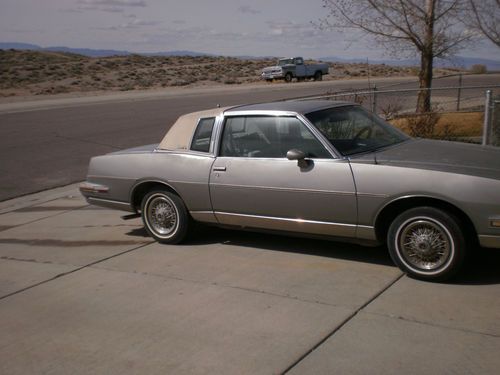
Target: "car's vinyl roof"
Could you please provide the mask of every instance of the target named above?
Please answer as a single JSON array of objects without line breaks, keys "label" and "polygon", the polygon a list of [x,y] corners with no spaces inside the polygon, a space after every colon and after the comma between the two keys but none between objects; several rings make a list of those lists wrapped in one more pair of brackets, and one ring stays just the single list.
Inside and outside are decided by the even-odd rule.
[{"label": "car's vinyl roof", "polygon": [[224,111],[226,113],[245,111],[281,111],[294,112],[304,114],[328,108],[350,105],[354,105],[356,103],[326,100],[291,100],[287,101],[281,101],[257,104],[244,105],[233,107]]}]

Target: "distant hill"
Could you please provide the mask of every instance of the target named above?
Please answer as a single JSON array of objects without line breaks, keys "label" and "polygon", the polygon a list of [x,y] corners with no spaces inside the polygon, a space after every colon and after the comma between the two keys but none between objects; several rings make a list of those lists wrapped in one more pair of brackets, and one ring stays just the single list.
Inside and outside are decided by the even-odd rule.
[{"label": "distant hill", "polygon": [[33,50],[40,51],[63,52],[77,54],[89,57],[127,56],[130,55],[157,56],[187,56],[191,57],[208,56],[214,56],[212,55],[193,51],[181,50],[163,52],[141,53],[136,53],[124,50],[100,49],[74,48],[61,46],[47,47],[42,47],[37,45],[25,43],[0,43],[0,49],[5,50],[13,49],[20,50]]},{"label": "distant hill", "polygon": [[[42,47],[34,44],[22,43],[4,43],[0,42],[0,49],[5,50],[13,49],[20,50],[30,50],[60,52],[64,52],[78,54],[89,57],[127,56],[131,55],[152,56],[187,56],[192,57],[215,56],[216,55],[186,50],[163,51],[140,53],[123,50],[102,49],[74,48],[62,46],[46,47]],[[435,63],[435,67],[449,67],[470,69],[473,65],[480,64],[485,65],[489,71],[500,71],[500,60],[496,60],[457,56],[449,60],[437,59]],[[407,67],[419,65],[419,59],[393,60],[388,59],[386,60],[369,60],[369,64],[383,64],[391,66]],[[366,58],[346,58],[334,56],[328,56],[317,59],[328,62],[353,63],[366,63]],[[238,56],[236,57],[243,60],[269,59],[272,57]]]},{"label": "distant hill", "polygon": [[[436,59],[435,63],[435,67],[448,67],[470,69],[473,65],[480,64],[485,65],[489,71],[500,71],[500,61],[488,59],[465,57],[457,56],[450,59]],[[393,66],[397,66],[406,67],[419,65],[419,59],[393,60],[387,59],[389,60],[368,60],[369,64],[383,64]],[[367,59],[355,58],[345,58],[333,56],[319,58],[319,60],[330,62],[353,63],[366,63]]]},{"label": "distant hill", "polygon": [[10,49],[23,50],[37,50],[41,49],[41,47],[33,44],[23,43],[1,43],[0,41],[0,49],[6,50]]}]

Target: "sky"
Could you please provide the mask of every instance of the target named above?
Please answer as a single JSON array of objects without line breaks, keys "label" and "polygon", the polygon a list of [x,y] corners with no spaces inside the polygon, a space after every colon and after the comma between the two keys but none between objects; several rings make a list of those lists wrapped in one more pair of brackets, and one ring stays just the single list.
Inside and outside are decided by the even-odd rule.
[{"label": "sky", "polygon": [[[36,44],[43,47],[58,46],[81,48],[127,50],[133,52],[152,52],[184,50],[231,56],[302,56],[309,58],[332,56],[348,58],[379,59],[386,57],[381,49],[352,30],[345,33],[337,31],[321,30],[313,24],[326,15],[321,0],[75,0],[0,0],[0,42],[19,42]],[[461,56],[500,60],[500,50],[491,43],[484,41],[459,52]]]}]

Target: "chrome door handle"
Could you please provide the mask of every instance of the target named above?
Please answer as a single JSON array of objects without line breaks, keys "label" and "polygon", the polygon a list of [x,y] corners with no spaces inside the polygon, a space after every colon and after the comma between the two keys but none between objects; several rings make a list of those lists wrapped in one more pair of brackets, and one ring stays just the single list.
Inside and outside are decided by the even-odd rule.
[{"label": "chrome door handle", "polygon": [[215,167],[214,166],[213,171],[219,172],[226,171],[226,167],[224,166],[220,166],[222,167]]}]

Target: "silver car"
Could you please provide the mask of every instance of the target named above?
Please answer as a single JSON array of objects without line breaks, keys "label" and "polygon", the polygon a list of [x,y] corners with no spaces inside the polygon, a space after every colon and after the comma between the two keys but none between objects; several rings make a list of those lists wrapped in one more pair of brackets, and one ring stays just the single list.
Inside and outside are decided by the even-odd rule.
[{"label": "silver car", "polygon": [[466,254],[479,246],[500,248],[500,149],[467,144],[410,138],[355,103],[316,101],[289,101],[221,108],[188,114],[179,118],[160,143],[91,158],[87,180],[79,188],[89,203],[129,211],[142,218],[146,229],[153,238],[162,243],[180,243],[193,227],[193,221],[232,228],[275,231],[287,234],[340,239],[365,244],[387,244],[392,259],[402,270],[419,279],[443,280],[455,275],[462,265]]}]

